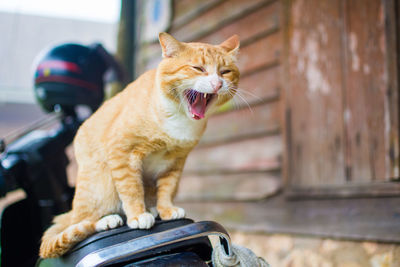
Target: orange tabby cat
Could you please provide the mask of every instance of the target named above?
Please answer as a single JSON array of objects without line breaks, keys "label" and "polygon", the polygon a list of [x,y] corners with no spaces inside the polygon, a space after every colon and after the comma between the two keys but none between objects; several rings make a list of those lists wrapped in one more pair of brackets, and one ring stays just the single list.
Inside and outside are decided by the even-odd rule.
[{"label": "orange tabby cat", "polygon": [[236,35],[217,46],[200,43],[181,43],[166,33],[160,33],[159,38],[163,55],[163,59],[157,69],[146,72],[119,94],[104,103],[80,128],[74,141],[75,153],[78,165],[78,175],[72,211],[55,217],[54,224],[44,233],[40,250],[40,257],[57,257],[63,254],[75,244],[96,232],[118,227],[123,224],[121,213],[127,216],[127,225],[132,228],[149,229],[154,223],[154,216],[145,209],[155,207],[162,220],[181,218],[185,216],[184,210],[172,204],[187,155],[198,142],[205,129],[208,116],[219,106],[230,100],[236,91],[239,79],[239,72],[235,62],[239,46],[239,39]]}]

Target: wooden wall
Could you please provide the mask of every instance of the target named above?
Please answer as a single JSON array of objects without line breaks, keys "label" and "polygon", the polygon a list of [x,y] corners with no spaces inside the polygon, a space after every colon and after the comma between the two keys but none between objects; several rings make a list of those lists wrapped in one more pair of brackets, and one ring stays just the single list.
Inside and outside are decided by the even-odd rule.
[{"label": "wooden wall", "polygon": [[288,53],[285,57],[285,71],[289,78],[285,84],[286,94],[287,131],[290,185],[292,193],[307,196],[341,196],[400,194],[399,183],[392,183],[399,180],[399,111],[397,63],[397,53],[395,1],[389,0],[335,0],[330,1],[308,0],[293,0],[288,2],[287,28],[285,27],[285,42],[288,46]]},{"label": "wooden wall", "polygon": [[[274,193],[279,189],[281,181],[280,177],[282,163],[281,108],[281,50],[282,46],[281,29],[281,2],[272,0],[231,0],[227,1],[217,0],[182,0],[174,2],[174,15],[170,33],[179,40],[187,42],[196,41],[218,44],[236,33],[241,39],[239,62],[241,77],[239,94],[234,101],[225,106],[218,114],[210,118],[208,127],[201,142],[188,158],[181,184],[182,189],[178,195],[182,199],[194,199],[225,200],[236,199],[245,200],[262,198]],[[139,74],[147,69],[155,68],[160,60],[161,53],[159,43],[142,44],[139,54],[138,70]]]}]

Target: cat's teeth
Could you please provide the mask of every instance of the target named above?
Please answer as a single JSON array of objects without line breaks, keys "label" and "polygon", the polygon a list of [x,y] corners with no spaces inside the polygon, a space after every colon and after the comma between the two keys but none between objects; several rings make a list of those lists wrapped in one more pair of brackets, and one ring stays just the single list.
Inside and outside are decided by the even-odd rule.
[{"label": "cat's teeth", "polygon": [[192,118],[196,117],[194,116],[196,115],[192,114]]},{"label": "cat's teeth", "polygon": [[204,93],[204,98],[208,97],[207,96],[207,93]]}]

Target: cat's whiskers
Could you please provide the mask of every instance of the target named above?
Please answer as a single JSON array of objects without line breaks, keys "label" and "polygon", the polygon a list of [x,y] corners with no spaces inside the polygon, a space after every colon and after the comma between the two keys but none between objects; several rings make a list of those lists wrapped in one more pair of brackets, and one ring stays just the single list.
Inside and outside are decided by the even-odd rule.
[{"label": "cat's whiskers", "polygon": [[179,97],[179,101],[178,112],[181,112],[181,108],[183,103],[185,100],[180,98]]},{"label": "cat's whiskers", "polygon": [[[258,96],[251,93],[236,86],[231,82],[228,81],[229,90],[228,91],[233,97],[233,102],[237,105],[236,108],[238,109],[242,107],[243,106],[236,101],[240,99],[243,103],[244,102],[247,107],[248,107],[252,114],[254,114],[250,104],[249,103],[245,98],[243,94],[243,93],[247,93],[247,94],[255,97],[260,101],[263,99],[259,97]],[[233,96],[237,95],[238,99]],[[233,94],[231,90],[235,90]]]},{"label": "cat's whiskers", "polygon": [[251,112],[253,116],[254,114],[254,113],[250,105],[246,99],[240,94],[242,93],[238,91],[237,93],[236,91],[236,94],[246,105],[249,109]]},{"label": "cat's whiskers", "polygon": [[240,109],[240,105],[237,98],[232,98],[233,108],[233,109],[238,110]]},{"label": "cat's whiskers", "polygon": [[178,86],[173,88],[172,90],[174,90],[179,93],[175,94],[174,95],[174,96],[178,103],[179,101],[178,109],[178,113],[182,112],[183,111],[184,113],[184,109],[181,108],[183,108],[186,101],[185,97],[187,97],[187,93],[185,93],[185,89],[189,87],[191,83],[187,82],[183,82]]},{"label": "cat's whiskers", "polygon": [[[243,107],[238,101],[239,99],[243,102],[244,102],[248,109],[251,111],[252,115],[254,115],[254,113],[250,105],[247,100],[246,100],[242,94],[242,92],[237,88],[239,87],[234,86],[232,83],[228,82],[229,88],[226,92],[227,94],[231,94],[229,95],[233,97],[232,98],[234,109],[239,109]],[[234,97],[237,96],[238,98]]]},{"label": "cat's whiskers", "polygon": [[237,100],[234,96],[235,96],[236,91],[234,92],[233,93],[231,89],[233,88],[231,88],[227,91],[227,95],[228,93],[232,98],[231,100],[233,104],[233,109],[237,110],[238,108],[239,110],[240,106]]},{"label": "cat's whiskers", "polygon": [[246,93],[246,94],[251,96],[257,98],[258,101],[262,101],[263,99],[257,95],[250,92],[241,88],[238,88],[237,92],[238,91],[242,93]]}]

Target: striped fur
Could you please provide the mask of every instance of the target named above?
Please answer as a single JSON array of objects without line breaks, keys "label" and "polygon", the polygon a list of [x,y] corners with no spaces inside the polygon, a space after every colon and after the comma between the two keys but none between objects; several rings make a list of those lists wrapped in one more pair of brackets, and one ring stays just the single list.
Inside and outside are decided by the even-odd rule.
[{"label": "striped fur", "polygon": [[66,213],[55,217],[53,224],[45,233],[43,237],[43,241],[40,248],[41,252],[40,256],[45,258],[52,257],[56,257],[63,254],[69,250],[72,246],[86,238],[96,232],[94,223],[90,221],[82,221],[78,223],[70,225],[69,223],[71,215],[70,213]]}]

